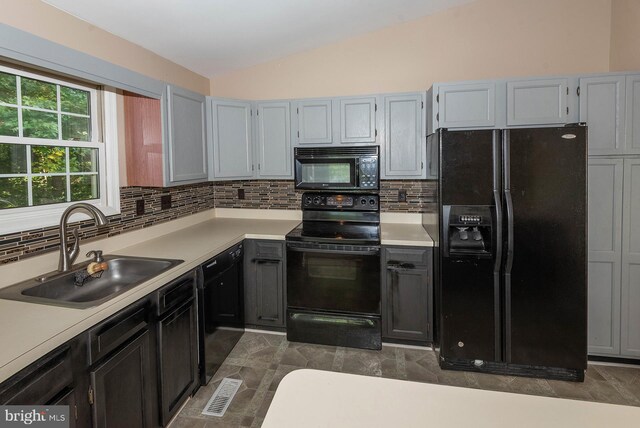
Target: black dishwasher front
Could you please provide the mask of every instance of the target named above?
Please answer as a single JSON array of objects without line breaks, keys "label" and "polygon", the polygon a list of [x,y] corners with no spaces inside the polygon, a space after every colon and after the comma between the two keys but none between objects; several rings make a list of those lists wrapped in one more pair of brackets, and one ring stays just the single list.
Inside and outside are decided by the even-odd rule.
[{"label": "black dishwasher front", "polygon": [[243,246],[242,243],[233,246],[206,262],[202,266],[202,280],[199,285],[198,292],[199,305],[200,381],[201,386],[207,384],[238,341],[244,332],[243,259]]}]

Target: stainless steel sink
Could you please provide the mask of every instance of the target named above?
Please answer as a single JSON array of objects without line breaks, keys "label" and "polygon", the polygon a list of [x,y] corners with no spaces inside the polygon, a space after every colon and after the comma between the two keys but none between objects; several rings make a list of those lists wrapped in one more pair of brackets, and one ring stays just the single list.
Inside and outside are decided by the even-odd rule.
[{"label": "stainless steel sink", "polygon": [[100,277],[88,278],[83,285],[77,285],[76,273],[85,271],[89,262],[78,264],[73,270],[63,273],[55,272],[33,279],[22,282],[0,290],[0,298],[83,309],[99,305],[170,269],[184,261],[180,260],[147,258],[124,256],[111,255],[103,257],[108,264],[108,269],[103,272]]}]

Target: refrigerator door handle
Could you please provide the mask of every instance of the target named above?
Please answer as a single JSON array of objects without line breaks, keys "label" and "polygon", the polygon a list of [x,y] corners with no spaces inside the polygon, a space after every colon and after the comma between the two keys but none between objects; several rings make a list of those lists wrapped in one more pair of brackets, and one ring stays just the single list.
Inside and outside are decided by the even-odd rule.
[{"label": "refrigerator door handle", "polygon": [[504,130],[502,136],[503,154],[503,173],[504,171],[503,181],[504,201],[505,199],[507,229],[506,244],[506,257],[504,271],[505,275],[509,275],[511,272],[513,261],[513,249],[514,245],[513,228],[513,203],[510,190],[511,185],[510,184],[511,179],[510,174],[510,130]]},{"label": "refrigerator door handle", "polygon": [[499,275],[502,265],[502,258],[503,244],[502,239],[503,217],[501,195],[501,166],[500,147],[499,134],[494,133],[493,148],[493,196],[495,208],[496,245],[495,258],[494,272]]},{"label": "refrigerator door handle", "polygon": [[513,261],[513,249],[514,245],[513,228],[513,204],[510,189],[505,189],[506,214],[507,216],[507,248],[505,266],[505,274],[510,274],[512,269]]},{"label": "refrigerator door handle", "polygon": [[506,233],[506,257],[504,269],[504,360],[507,364],[512,361],[511,352],[511,272],[513,261],[513,250],[514,246],[513,229],[513,203],[510,190],[510,130],[504,130],[502,135],[503,139],[503,187],[506,212],[506,220],[507,224]]}]

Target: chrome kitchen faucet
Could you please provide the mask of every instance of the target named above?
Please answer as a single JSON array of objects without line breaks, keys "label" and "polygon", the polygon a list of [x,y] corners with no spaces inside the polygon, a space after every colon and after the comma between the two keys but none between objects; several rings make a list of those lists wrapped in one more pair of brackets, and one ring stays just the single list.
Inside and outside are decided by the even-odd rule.
[{"label": "chrome kitchen faucet", "polygon": [[94,206],[87,203],[77,203],[68,207],[64,212],[61,218],[59,227],[60,241],[60,254],[58,271],[63,272],[69,271],[78,255],[79,249],[79,227],[73,228],[73,242],[70,249],[67,243],[67,224],[71,215],[76,212],[82,212],[93,218],[98,226],[103,226],[107,224],[107,218],[101,211]]}]

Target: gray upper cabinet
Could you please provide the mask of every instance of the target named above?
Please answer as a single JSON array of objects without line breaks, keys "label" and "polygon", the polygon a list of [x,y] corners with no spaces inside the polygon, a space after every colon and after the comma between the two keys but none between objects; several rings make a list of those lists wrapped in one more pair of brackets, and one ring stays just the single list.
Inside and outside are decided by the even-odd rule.
[{"label": "gray upper cabinet", "polygon": [[496,123],[496,83],[491,81],[486,83],[467,83],[438,85],[438,89],[435,94],[437,107],[436,113],[436,128],[463,128],[494,127]]},{"label": "gray upper cabinet", "polygon": [[625,120],[624,113],[625,77],[618,75],[607,75],[603,76],[580,78],[580,121],[588,124],[588,135],[589,155],[610,155],[621,154],[625,153],[624,140]]},{"label": "gray upper cabinet", "polygon": [[293,178],[293,166],[291,140],[290,111],[290,102],[257,102],[257,142],[258,178],[280,178],[289,179]]},{"label": "gray upper cabinet", "polygon": [[168,104],[167,119],[169,167],[167,185],[176,185],[202,181],[206,181],[208,177],[207,164],[207,147],[205,127],[206,120],[205,115],[205,97],[201,95],[177,87],[169,86],[167,100]]},{"label": "gray upper cabinet", "polygon": [[321,99],[319,100],[304,100],[298,101],[296,109],[298,130],[297,133],[297,144],[330,144],[333,142],[332,129],[332,99]]},{"label": "gray upper cabinet", "polygon": [[568,79],[563,78],[559,79],[544,79],[507,81],[507,126],[562,124],[567,123],[568,111],[567,101],[568,97]]},{"label": "gray upper cabinet", "polygon": [[210,143],[212,147],[210,159],[213,175],[212,179],[245,179],[254,177],[253,149],[252,136],[252,125],[251,102],[211,98],[209,104],[210,111],[209,116],[211,123],[211,134]]},{"label": "gray upper cabinet", "polygon": [[588,247],[588,351],[592,354],[617,355],[620,351],[620,313],[622,244],[623,174],[623,159],[614,159],[590,158],[588,170],[588,216],[589,220]]},{"label": "gray upper cabinet", "polygon": [[622,303],[621,318],[621,355],[631,357],[640,357],[640,159],[624,159],[624,194],[623,221],[622,258],[622,292],[621,299]]},{"label": "gray upper cabinet", "polygon": [[414,94],[384,96],[384,132],[385,136],[384,147],[384,167],[382,173],[382,178],[418,178],[423,177],[423,170],[424,162],[423,155],[426,150],[422,132],[423,126],[423,96],[419,93]]},{"label": "gray upper cabinet", "polygon": [[626,77],[626,124],[625,147],[625,152],[631,154],[640,154],[640,75],[631,75]]},{"label": "gray upper cabinet", "polygon": [[375,143],[377,134],[376,129],[376,101],[375,97],[361,97],[357,98],[346,98],[340,99],[340,141],[343,143]]}]

